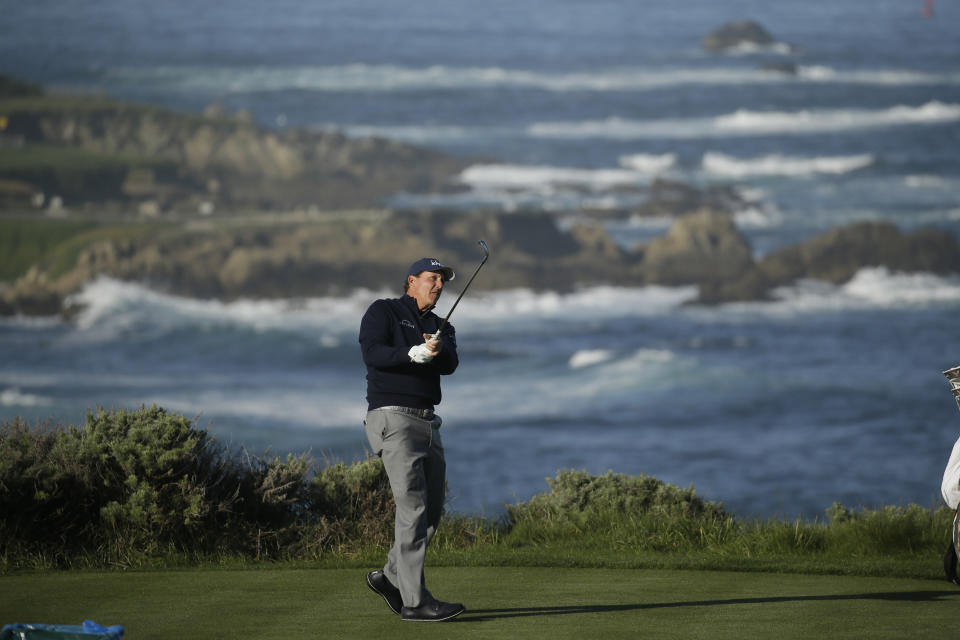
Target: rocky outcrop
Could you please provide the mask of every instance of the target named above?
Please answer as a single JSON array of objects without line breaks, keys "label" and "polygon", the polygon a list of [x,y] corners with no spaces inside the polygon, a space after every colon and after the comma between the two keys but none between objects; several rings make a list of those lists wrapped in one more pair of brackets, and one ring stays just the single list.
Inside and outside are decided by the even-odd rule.
[{"label": "rocky outcrop", "polygon": [[929,230],[905,233],[888,223],[864,223],[833,230],[755,261],[749,245],[728,214],[706,210],[680,218],[665,235],[630,252],[619,248],[600,225],[582,224],[561,232],[552,215],[535,213],[494,213],[469,215],[453,211],[396,212],[371,210],[339,213],[309,220],[273,217],[259,221],[142,228],[141,224],[90,235],[92,240],[80,250],[72,267],[56,276],[39,264],[0,293],[0,313],[56,314],[66,296],[100,274],[140,282],[153,288],[190,297],[237,298],[279,298],[345,294],[359,287],[398,290],[404,271],[413,257],[430,255],[466,271],[480,259],[477,239],[485,239],[494,254],[474,288],[480,289],[528,288],[563,292],[590,285],[699,285],[701,304],[768,299],[775,288],[805,277],[842,284],[863,267],[884,266],[892,270],[960,274],[960,243],[948,232]]},{"label": "rocky outcrop", "polygon": [[777,43],[771,34],[759,23],[749,20],[743,20],[725,24],[703,37],[703,48],[709,51],[721,51],[738,48],[744,45],[769,46]]},{"label": "rocky outcrop", "polygon": [[0,179],[18,187],[31,186],[33,192],[60,195],[69,207],[87,202],[120,204],[147,212],[247,210],[287,210],[298,207],[337,208],[380,206],[386,198],[401,192],[440,192],[451,189],[452,180],[469,162],[445,154],[380,138],[349,139],[338,131],[272,130],[257,126],[247,114],[233,115],[214,109],[197,116],[94,97],[24,96],[6,100],[0,108],[5,127],[0,132],[0,144],[35,149],[23,165],[5,167]]},{"label": "rocky outcrop", "polygon": [[852,278],[858,270],[867,267],[885,267],[893,271],[944,274],[960,273],[960,243],[954,235],[942,230],[924,229],[907,234],[889,222],[864,222],[831,230],[802,243],[773,252],[745,271],[738,278],[708,283],[701,287],[700,300],[706,303],[765,299],[776,288],[806,278],[841,284]]},{"label": "rocky outcrop", "polygon": [[67,288],[48,280],[45,273],[37,267],[32,267],[25,275],[20,278],[11,286],[0,285],[0,316],[7,316],[19,314],[31,316],[48,316],[60,314],[63,310]]},{"label": "rocky outcrop", "polygon": [[725,282],[739,279],[754,265],[751,248],[747,241],[736,228],[730,215],[709,210],[683,217],[673,224],[667,234],[650,242],[646,248],[642,263],[643,274],[647,282],[671,286]]},{"label": "rocky outcrop", "polygon": [[567,232],[559,230],[552,215],[518,213],[475,215],[438,211],[397,213],[377,210],[334,213],[322,219],[306,221],[274,218],[233,224],[197,224],[185,229],[172,226],[146,233],[113,229],[81,249],[71,270],[51,278],[39,266],[0,293],[0,308],[7,313],[45,313],[56,307],[58,302],[98,275],[141,282],[153,288],[186,296],[228,299],[240,297],[274,298],[345,294],[358,287],[396,289],[412,257],[431,255],[453,265],[473,265],[480,255],[477,239],[484,238],[496,254],[476,288],[524,288],[566,291],[578,285],[610,281],[624,285],[634,281],[627,268],[635,260],[618,248],[601,228],[583,224]]}]

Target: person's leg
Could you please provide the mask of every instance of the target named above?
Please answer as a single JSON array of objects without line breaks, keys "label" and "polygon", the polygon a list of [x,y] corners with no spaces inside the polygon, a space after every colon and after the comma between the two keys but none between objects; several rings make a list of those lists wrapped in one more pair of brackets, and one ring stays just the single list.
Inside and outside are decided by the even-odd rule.
[{"label": "person's leg", "polygon": [[433,429],[430,422],[403,413],[386,410],[375,410],[368,413],[366,424],[368,439],[383,461],[396,505],[395,522],[395,539],[384,569],[386,578],[400,589],[404,605],[413,609],[433,599],[426,587],[423,569],[426,549],[438,521],[431,523],[430,516],[434,516],[434,508],[428,505],[431,493],[435,493],[436,453],[432,451]]},{"label": "person's leg", "polygon": [[427,500],[428,546],[440,522],[444,511],[446,488],[446,469],[444,451],[439,431],[442,421],[440,417],[435,415],[432,422],[432,435],[424,468],[426,473],[427,487]]}]

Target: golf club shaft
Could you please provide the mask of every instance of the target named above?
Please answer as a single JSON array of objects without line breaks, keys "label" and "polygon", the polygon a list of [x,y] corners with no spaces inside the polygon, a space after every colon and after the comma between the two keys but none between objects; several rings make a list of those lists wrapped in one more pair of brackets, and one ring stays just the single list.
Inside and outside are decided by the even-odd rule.
[{"label": "golf club shaft", "polygon": [[460,300],[466,292],[472,282],[489,257],[489,251],[487,245],[483,240],[479,240],[478,243],[484,251],[484,257],[467,283],[459,295],[437,331],[434,335],[434,339],[439,338],[440,334],[447,324],[449,319]]}]

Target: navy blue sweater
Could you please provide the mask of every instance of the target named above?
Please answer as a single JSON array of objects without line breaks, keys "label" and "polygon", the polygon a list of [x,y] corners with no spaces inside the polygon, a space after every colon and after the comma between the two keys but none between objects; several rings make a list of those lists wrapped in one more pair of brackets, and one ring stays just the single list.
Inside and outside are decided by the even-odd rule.
[{"label": "navy blue sweater", "polygon": [[401,298],[376,300],[370,306],[362,318],[359,337],[363,360],[367,368],[367,393],[368,409],[395,405],[421,409],[432,408],[441,402],[440,376],[453,373],[459,364],[454,327],[448,323],[441,334],[442,349],[439,355],[428,363],[418,364],[410,361],[408,353],[411,347],[424,342],[423,333],[435,333],[442,320],[431,311],[421,314],[414,298],[404,294]]}]

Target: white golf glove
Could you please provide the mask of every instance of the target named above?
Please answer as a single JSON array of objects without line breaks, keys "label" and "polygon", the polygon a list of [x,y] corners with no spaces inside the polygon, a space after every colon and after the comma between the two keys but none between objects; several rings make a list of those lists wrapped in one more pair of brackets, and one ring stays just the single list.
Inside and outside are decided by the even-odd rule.
[{"label": "white golf glove", "polygon": [[429,362],[433,359],[435,352],[431,351],[426,343],[421,343],[423,344],[416,345],[410,348],[408,355],[413,363],[425,363]]}]

